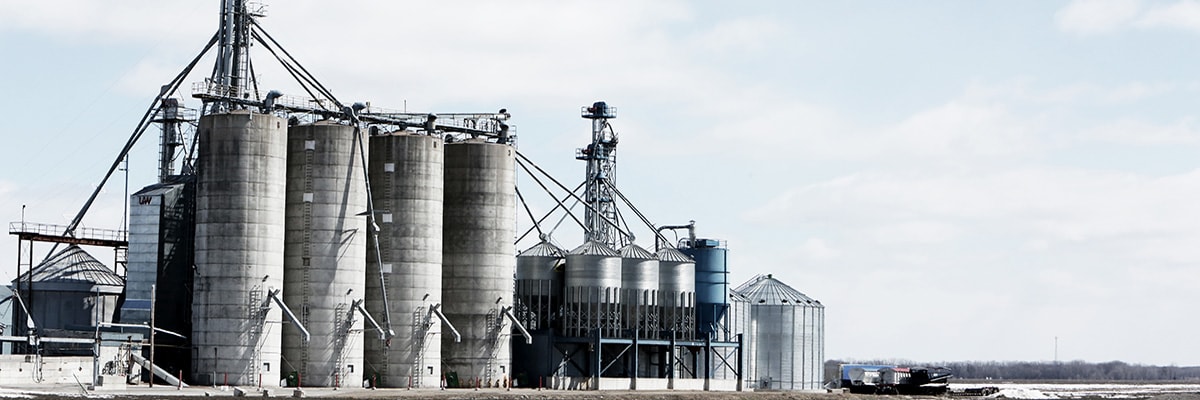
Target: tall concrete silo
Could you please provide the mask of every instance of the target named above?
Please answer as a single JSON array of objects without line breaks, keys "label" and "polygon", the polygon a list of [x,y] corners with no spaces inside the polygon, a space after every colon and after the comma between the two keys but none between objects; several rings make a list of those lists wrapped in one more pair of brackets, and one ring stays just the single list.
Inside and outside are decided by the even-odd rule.
[{"label": "tall concrete silo", "polygon": [[673,248],[665,248],[658,251],[660,285],[659,294],[660,316],[662,323],[662,329],[666,331],[673,331],[676,339],[693,339],[696,326],[695,313],[695,263],[690,257]]},{"label": "tall concrete silo", "polygon": [[[365,343],[368,374],[378,387],[407,387],[410,383],[415,387],[438,387],[441,379],[441,342],[442,324],[431,309],[442,302],[443,172],[444,148],[441,138],[399,132],[370,137],[368,177],[370,181],[379,232],[377,253],[373,241],[368,240],[368,255],[366,308],[383,324],[384,298],[388,300],[392,328],[396,335],[387,344],[373,332],[366,336]],[[383,257],[381,262],[375,262],[376,253]]]},{"label": "tall concrete silo", "polygon": [[755,378],[756,388],[771,390],[818,390],[822,389],[824,369],[824,308],[822,304],[774,278],[770,275],[756,277],[735,289],[750,302],[751,324],[748,341],[752,343],[753,354],[748,357],[751,361],[746,367],[745,373]]},{"label": "tall concrete silo", "polygon": [[461,386],[474,379],[482,380],[481,386],[495,386],[510,373],[511,363],[510,326],[502,313],[513,305],[515,262],[515,201],[514,150],[508,145],[487,143],[479,139],[445,145],[445,197],[443,243],[443,310],[462,335],[461,343],[455,343],[452,337],[442,334],[442,355],[447,374]]},{"label": "tall concrete silo", "polygon": [[284,277],[284,213],[286,170],[286,121],[279,117],[247,111],[207,115],[200,119],[198,131],[199,149],[195,251],[195,281],[193,305],[193,380],[201,384],[259,385],[276,386],[280,377],[281,313],[268,299],[269,291],[282,289]]},{"label": "tall concrete silo", "polygon": [[605,244],[589,240],[573,250],[566,256],[565,288],[565,308],[564,335],[571,337],[586,337],[594,335],[596,329],[604,337],[617,337],[621,335],[623,327],[621,306],[622,262],[620,254]]},{"label": "tall concrete silo", "polygon": [[287,142],[287,182],[285,240],[284,302],[294,311],[311,336],[306,341],[300,329],[290,324],[284,325],[282,355],[287,362],[282,372],[289,375],[295,373],[299,384],[306,386],[360,386],[363,368],[363,321],[352,309],[353,301],[365,297],[365,240],[367,235],[365,217],[358,214],[366,210],[366,194],[358,144],[353,127],[327,121],[290,127]]}]

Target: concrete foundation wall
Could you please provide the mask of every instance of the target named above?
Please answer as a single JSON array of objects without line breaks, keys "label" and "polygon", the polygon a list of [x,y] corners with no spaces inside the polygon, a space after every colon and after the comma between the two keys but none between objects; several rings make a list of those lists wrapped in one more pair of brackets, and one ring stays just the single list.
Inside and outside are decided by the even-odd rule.
[{"label": "concrete foundation wall", "polygon": [[92,378],[93,357],[41,357],[18,355],[2,355],[0,359],[0,386],[15,386],[43,384],[47,385],[66,384],[75,384],[77,380],[85,384],[90,383]]},{"label": "concrete foundation wall", "polygon": [[[547,388],[554,390],[593,390],[593,383],[591,377],[554,377],[549,380]],[[654,391],[669,390],[670,380],[663,378],[637,378],[637,391]],[[599,382],[599,390],[631,390],[632,382],[630,378],[601,378]],[[674,391],[704,391],[705,381],[701,379],[674,379]],[[709,379],[709,391],[737,391],[737,380],[731,379]]]}]

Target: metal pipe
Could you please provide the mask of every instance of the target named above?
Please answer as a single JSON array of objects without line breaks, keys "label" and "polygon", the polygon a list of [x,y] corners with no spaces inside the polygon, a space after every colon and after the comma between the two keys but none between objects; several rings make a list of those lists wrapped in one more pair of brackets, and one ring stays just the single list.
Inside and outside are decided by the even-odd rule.
[{"label": "metal pipe", "polygon": [[461,335],[449,320],[445,316],[440,310],[441,305],[440,303],[430,307],[430,311],[434,313],[451,331],[455,338],[455,343],[461,342]]},{"label": "metal pipe", "polygon": [[[36,332],[36,326],[32,317],[32,315],[21,297],[19,290],[14,290],[14,296],[21,308],[24,312],[27,318],[27,330],[32,332]],[[30,275],[32,275],[32,271],[30,271]]]},{"label": "metal pipe", "polygon": [[532,336],[524,326],[517,319],[511,312],[512,307],[504,307],[502,311],[513,323],[515,327],[519,330],[526,340],[526,344],[532,344]]},{"label": "metal pipe", "polygon": [[657,235],[656,242],[656,251],[660,250],[658,238],[664,242],[666,241],[665,237],[660,232],[664,230],[669,230],[688,229],[689,233],[689,243],[695,242],[695,221],[693,220],[686,225],[666,225],[658,227],[656,231]]},{"label": "metal pipe", "polygon": [[149,370],[155,376],[161,378],[169,384],[173,386],[182,387],[188,387],[188,385],[169,373],[138,354],[136,353],[131,353],[131,357],[134,362]]},{"label": "metal pipe", "polygon": [[[524,164],[520,161],[523,160],[551,180],[557,186],[562,190],[567,191],[567,187],[530,160],[519,151],[514,153],[519,157],[518,164],[528,171]],[[601,221],[611,226],[620,233],[626,236],[632,236],[629,233],[622,230],[619,224],[606,218],[601,218]],[[572,192],[567,192],[571,197],[583,203],[588,210],[592,212],[599,212],[585,200]],[[529,176],[533,176],[531,172]]]},{"label": "metal pipe", "polygon": [[308,330],[303,325],[290,309],[278,296],[280,289],[276,289],[269,291],[268,296],[271,299],[277,304],[292,323],[301,331],[304,341],[306,342],[310,340],[311,336]]},{"label": "metal pipe", "polygon": [[[384,322],[387,330],[381,329],[381,338],[385,341],[395,336],[391,321],[390,307],[387,295],[388,290],[385,275],[383,271],[383,262],[379,240],[379,233],[380,229],[375,220],[376,214],[370,182],[366,147],[361,128],[361,124],[354,123],[354,133],[359,152],[360,163],[364,176],[363,182],[365,189],[367,204],[367,218],[369,239],[373,242],[375,250],[374,254],[376,262],[379,266],[379,272],[378,277],[381,289],[382,302],[384,310]],[[373,319],[363,310],[364,315],[374,323]]]},{"label": "metal pipe", "polygon": [[[113,327],[132,328],[149,329],[150,327],[146,325],[133,324],[115,323],[103,322],[98,325],[105,327]],[[186,336],[175,332],[160,328],[154,327],[153,329],[155,332],[162,333],[177,337],[181,339],[187,339]]]},{"label": "metal pipe", "polygon": [[352,305],[353,308],[358,310],[360,313],[379,333],[380,340],[387,340],[387,335],[383,327],[380,326],[376,321],[362,305],[364,301],[360,299],[353,302]]}]

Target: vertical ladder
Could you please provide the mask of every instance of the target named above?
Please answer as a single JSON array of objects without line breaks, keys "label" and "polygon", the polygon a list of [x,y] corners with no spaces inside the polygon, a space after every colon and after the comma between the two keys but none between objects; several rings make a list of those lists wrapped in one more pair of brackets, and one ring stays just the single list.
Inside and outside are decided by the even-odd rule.
[{"label": "vertical ladder", "polygon": [[414,311],[412,315],[411,337],[414,342],[412,346],[413,351],[409,375],[411,378],[411,383],[413,387],[420,387],[423,374],[422,368],[425,358],[425,352],[428,347],[430,331],[430,312],[424,306],[418,306]]},{"label": "vertical ladder", "polygon": [[245,381],[241,379],[235,380],[235,384],[248,384],[255,383],[261,368],[262,337],[265,325],[268,308],[263,297],[263,287],[260,285],[252,288],[248,293],[247,318],[252,322],[250,332],[252,339],[250,343],[253,349],[250,361],[250,368],[246,371],[249,375],[242,377]]},{"label": "vertical ladder", "polygon": [[[305,326],[309,326],[311,293],[310,282],[311,278],[312,236],[312,205],[315,198],[310,199],[306,197],[314,196],[313,191],[312,164],[317,145],[313,137],[313,130],[307,130],[304,146],[305,146],[303,167],[304,181],[304,190],[302,194],[302,216],[303,224],[302,228],[303,237],[301,258],[302,262],[301,293],[301,313],[299,317]],[[310,358],[310,347],[309,343],[303,343],[299,371],[302,376],[307,375]],[[313,148],[308,148],[311,141]]]},{"label": "vertical ladder", "polygon": [[339,325],[334,327],[336,333],[335,344],[337,355],[333,372],[338,376],[337,383],[344,387],[346,383],[345,365],[349,356],[349,339],[355,322],[355,318],[353,312],[347,303],[339,303],[335,308],[335,315],[346,315],[345,319],[337,319],[334,324]]}]

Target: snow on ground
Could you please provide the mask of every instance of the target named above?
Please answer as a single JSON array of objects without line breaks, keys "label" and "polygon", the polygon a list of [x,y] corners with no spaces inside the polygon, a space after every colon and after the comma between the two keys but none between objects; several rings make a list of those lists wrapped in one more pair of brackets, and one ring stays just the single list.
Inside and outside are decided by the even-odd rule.
[{"label": "snow on ground", "polygon": [[1144,398],[1166,393],[1200,393],[1200,384],[1091,384],[1011,383],[956,383],[950,385],[953,390],[961,391],[967,388],[974,388],[986,386],[995,386],[1001,391],[992,397],[1015,399],[1074,399],[1086,397],[1119,399],[1126,398]]},{"label": "snow on ground", "polygon": [[0,398],[10,399],[19,398],[32,398],[33,396],[23,392],[23,391],[0,387]]}]

